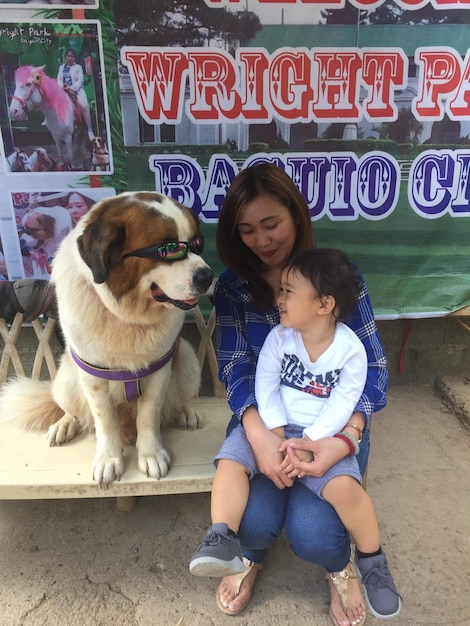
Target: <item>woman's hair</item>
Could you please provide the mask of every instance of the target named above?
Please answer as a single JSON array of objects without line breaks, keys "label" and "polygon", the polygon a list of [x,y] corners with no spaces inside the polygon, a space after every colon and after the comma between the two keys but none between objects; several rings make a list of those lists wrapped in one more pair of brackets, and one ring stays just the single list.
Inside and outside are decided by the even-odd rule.
[{"label": "woman's hair", "polygon": [[313,236],[310,212],[306,202],[296,185],[284,170],[271,163],[262,163],[242,170],[234,179],[226,194],[219,216],[216,238],[218,255],[225,265],[239,275],[248,280],[256,309],[265,310],[274,305],[274,294],[270,285],[262,278],[262,274],[267,268],[263,261],[250,250],[242,241],[238,228],[238,221],[241,210],[261,195],[268,194],[288,209],[297,227],[297,235],[292,254],[313,248]]},{"label": "woman's hair", "polygon": [[288,272],[297,272],[310,282],[319,297],[330,296],[334,298],[336,303],[334,314],[337,321],[344,321],[350,317],[357,302],[362,286],[361,277],[356,267],[342,250],[331,248],[317,248],[302,252],[291,259],[284,268]]}]

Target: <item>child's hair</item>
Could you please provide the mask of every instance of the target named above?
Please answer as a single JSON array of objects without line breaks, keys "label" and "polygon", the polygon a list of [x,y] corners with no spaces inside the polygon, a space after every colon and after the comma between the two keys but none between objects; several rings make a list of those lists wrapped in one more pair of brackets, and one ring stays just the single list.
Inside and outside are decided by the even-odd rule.
[{"label": "child's hair", "polygon": [[356,267],[342,250],[330,248],[315,248],[298,254],[288,261],[284,268],[287,272],[294,271],[298,272],[312,284],[319,297],[331,296],[335,299],[336,305],[334,315],[337,321],[344,321],[351,315],[362,288],[362,279]]}]

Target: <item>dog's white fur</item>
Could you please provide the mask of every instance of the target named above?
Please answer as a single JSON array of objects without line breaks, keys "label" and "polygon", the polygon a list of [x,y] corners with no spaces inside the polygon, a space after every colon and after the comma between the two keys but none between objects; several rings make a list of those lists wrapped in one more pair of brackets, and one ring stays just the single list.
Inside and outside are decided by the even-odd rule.
[{"label": "dog's white fur", "polygon": [[197,395],[200,382],[200,367],[194,351],[188,342],[178,337],[186,313],[169,302],[156,302],[150,287],[157,285],[169,298],[194,304],[208,286],[194,280],[196,274],[210,284],[212,273],[202,257],[190,252],[186,259],[170,263],[149,258],[123,257],[127,252],[172,240],[189,241],[199,234],[198,220],[193,213],[166,197],[150,192],[124,194],[104,200],[95,205],[61,244],[53,264],[52,279],[56,289],[61,327],[66,341],[66,347],[53,383],[18,378],[6,384],[0,395],[0,415],[24,428],[47,430],[50,445],[59,445],[73,438],[80,431],[96,431],[96,452],[92,467],[94,480],[103,486],[120,477],[125,469],[117,413],[124,400],[123,383],[98,378],[81,370],[70,357],[70,347],[86,362],[102,368],[132,370],[144,368],[165,355],[177,340],[177,349],[173,359],[162,369],[140,380],[142,394],[137,401],[137,433],[138,465],[142,473],[157,479],[167,474],[171,458],[161,442],[160,425],[167,422],[196,429],[202,425],[201,416],[187,403]]}]

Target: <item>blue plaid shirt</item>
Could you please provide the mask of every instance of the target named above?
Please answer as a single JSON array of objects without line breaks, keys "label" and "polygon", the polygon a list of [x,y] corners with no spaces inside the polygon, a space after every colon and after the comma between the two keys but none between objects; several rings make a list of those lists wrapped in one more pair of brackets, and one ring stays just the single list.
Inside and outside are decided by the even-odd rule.
[{"label": "blue plaid shirt", "polygon": [[[255,395],[255,374],[257,361],[260,350],[269,331],[280,322],[277,307],[261,313],[254,308],[247,281],[228,269],[221,274],[216,285],[214,299],[217,323],[217,341],[219,365],[219,378],[225,385],[228,402],[235,416],[240,420],[246,409],[251,406],[257,407]],[[368,373],[365,388],[356,409],[364,414],[368,422],[372,413],[385,407],[388,378],[387,361],[375,322],[371,304],[364,280],[360,296],[352,317],[347,323],[364,344],[368,358]]]}]

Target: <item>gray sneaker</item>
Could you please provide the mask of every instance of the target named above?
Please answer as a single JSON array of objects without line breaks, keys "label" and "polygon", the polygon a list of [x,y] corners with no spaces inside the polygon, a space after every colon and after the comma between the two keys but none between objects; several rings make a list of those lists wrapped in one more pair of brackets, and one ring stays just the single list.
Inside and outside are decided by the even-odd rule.
[{"label": "gray sneaker", "polygon": [[355,561],[358,569],[362,577],[366,598],[369,608],[375,617],[382,618],[391,618],[397,616],[401,609],[401,597],[389,569],[385,554],[383,553],[376,556],[365,558],[360,558],[356,555]]},{"label": "gray sneaker", "polygon": [[211,525],[208,530],[205,538],[192,557],[189,566],[190,572],[196,576],[221,577],[241,573],[245,571],[239,539],[228,535],[228,526],[224,523],[219,523]]}]

